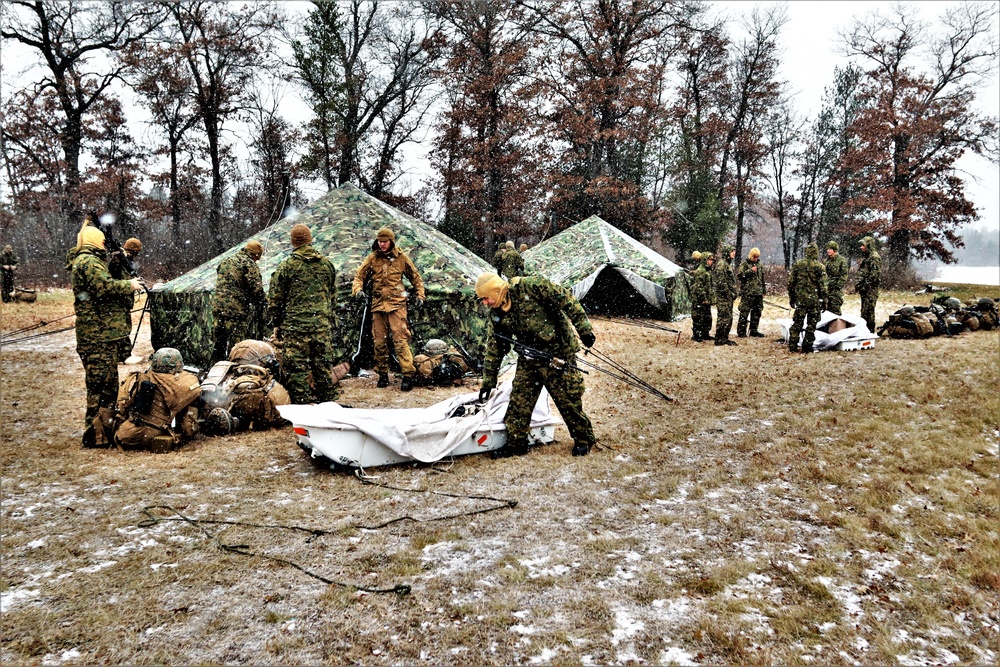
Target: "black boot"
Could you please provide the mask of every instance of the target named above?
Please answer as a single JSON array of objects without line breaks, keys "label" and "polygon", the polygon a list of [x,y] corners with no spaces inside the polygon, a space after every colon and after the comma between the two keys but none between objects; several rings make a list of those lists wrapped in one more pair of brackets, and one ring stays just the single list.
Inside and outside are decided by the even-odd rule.
[{"label": "black boot", "polygon": [[591,449],[591,445],[587,443],[581,443],[577,442],[579,443],[574,443],[572,450],[572,456],[576,457],[579,456],[585,456],[589,453]]},{"label": "black boot", "polygon": [[526,439],[518,442],[507,442],[505,445],[498,449],[490,451],[490,457],[493,459],[507,458],[515,456],[522,456],[528,454],[528,445]]},{"label": "black boot", "polygon": [[388,373],[379,373],[379,378],[376,386],[379,388],[384,388],[389,386],[389,380]]},{"label": "black boot", "polygon": [[402,379],[400,388],[402,392],[407,392],[412,390],[413,386],[413,382],[411,376],[405,374]]},{"label": "black boot", "polygon": [[758,331],[753,331],[751,332],[750,332],[749,336],[753,337],[757,337],[762,338],[766,336]]}]

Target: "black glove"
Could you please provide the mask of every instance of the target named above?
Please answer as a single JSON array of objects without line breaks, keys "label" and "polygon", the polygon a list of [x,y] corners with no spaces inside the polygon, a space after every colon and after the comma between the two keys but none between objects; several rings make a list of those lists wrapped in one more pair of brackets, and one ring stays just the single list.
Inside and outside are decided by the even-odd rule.
[{"label": "black glove", "polygon": [[595,344],[596,340],[595,334],[591,332],[591,333],[582,334],[580,337],[581,341],[586,348],[590,348]]},{"label": "black glove", "polygon": [[365,300],[366,296],[364,291],[363,290],[359,290],[354,296],[355,300],[361,301]]},{"label": "black glove", "polygon": [[481,388],[479,395],[479,402],[484,403],[488,400],[491,394],[495,388],[495,384],[485,383],[485,381]]},{"label": "black glove", "polygon": [[424,305],[425,301],[424,299],[417,298],[413,300],[413,304],[412,306],[413,310],[418,311],[422,310]]}]

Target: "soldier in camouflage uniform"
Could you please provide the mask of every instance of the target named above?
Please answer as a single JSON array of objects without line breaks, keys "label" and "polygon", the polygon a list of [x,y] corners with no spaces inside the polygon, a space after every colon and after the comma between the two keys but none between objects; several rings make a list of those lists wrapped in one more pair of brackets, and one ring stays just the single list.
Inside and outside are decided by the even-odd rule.
[{"label": "soldier in camouflage uniform", "polygon": [[855,287],[861,298],[861,316],[866,322],[869,330],[873,332],[876,330],[875,315],[875,309],[879,293],[881,273],[881,259],[874,245],[874,237],[868,236],[861,240],[861,251],[864,257],[860,263],[855,281]]},{"label": "soldier in camouflage uniform", "polygon": [[[212,299],[213,330],[214,346],[210,364],[227,359],[234,344],[249,338],[252,323],[256,331],[262,329],[261,316],[261,307],[266,298],[263,288],[261,275],[257,263],[263,255],[263,247],[257,240],[251,240],[243,248],[220,263],[217,270],[216,286]],[[259,320],[251,323],[251,318]]]},{"label": "soldier in camouflage uniform", "polygon": [[[596,442],[592,424],[581,406],[584,389],[583,377],[575,363],[575,354],[580,348],[574,329],[586,347],[594,346],[595,338],[591,324],[578,300],[567,290],[542,277],[519,277],[507,282],[494,273],[485,273],[477,280],[476,293],[490,310],[490,323],[480,400],[485,402],[496,385],[500,363],[510,348],[510,342],[496,338],[500,334],[552,357],[548,359],[531,358],[519,353],[511,396],[504,421],[507,431],[507,443],[493,454],[494,458],[526,454],[531,414],[543,386],[549,391],[574,441],[572,456],[585,456]],[[563,365],[554,364],[552,358],[563,360]]]},{"label": "soldier in camouflage uniform", "polygon": [[[336,271],[330,260],[313,248],[311,231],[305,225],[297,224],[291,230],[292,254],[281,262],[271,276],[268,298],[268,317],[274,329],[275,338],[282,342],[282,363],[287,375],[286,387],[294,404],[335,401],[337,390],[331,376],[334,360],[332,334],[335,324],[336,290]],[[315,389],[315,401],[309,382],[310,371]]]},{"label": "soldier in camouflage uniform", "polygon": [[114,419],[119,384],[118,363],[128,357],[131,348],[129,338],[130,326],[124,324],[117,310],[119,301],[131,296],[143,286],[138,279],[118,280],[112,278],[106,265],[105,236],[98,228],[84,224],[78,237],[77,246],[73,249],[72,274],[71,278],[74,296],[76,348],[84,367],[87,398],[84,433],[82,440],[83,447],[102,447],[111,445],[111,430]]},{"label": "soldier in camouflage uniform", "polygon": [[713,339],[710,333],[712,325],[712,316],[711,307],[714,300],[714,292],[711,268],[714,262],[714,256],[710,253],[700,253],[699,265],[692,274],[690,286],[690,294],[692,306],[692,327],[693,331],[692,340],[699,342]]},{"label": "soldier in camouflage uniform", "polygon": [[722,249],[719,262],[715,266],[713,279],[717,313],[715,336],[715,346],[736,345],[736,342],[729,339],[733,317],[733,306],[736,296],[736,281],[731,262],[735,257],[735,250],[730,245],[725,245]]},{"label": "soldier in camouflage uniform", "polygon": [[357,298],[363,297],[363,289],[366,281],[372,278],[372,331],[375,355],[375,369],[379,376],[377,387],[387,387],[389,366],[388,338],[391,331],[395,351],[403,377],[400,387],[402,391],[412,390],[415,370],[412,352],[409,346],[410,334],[407,315],[407,294],[403,286],[403,277],[408,279],[415,293],[414,307],[418,309],[423,306],[426,296],[423,282],[416,267],[408,256],[395,246],[395,233],[390,228],[381,228],[378,232],[371,252],[357,270],[352,286],[352,294]]},{"label": "soldier in camouflage uniform", "polygon": [[[142,245],[139,239],[132,237],[125,241],[120,251],[111,252],[108,259],[108,269],[112,278],[118,280],[133,278],[132,272],[128,269],[130,264],[134,270],[132,263],[141,251]],[[116,301],[119,325],[130,332],[132,327],[131,313],[135,303],[135,296],[131,294]]]},{"label": "soldier in camouflage uniform", "polygon": [[741,263],[737,276],[740,282],[740,312],[737,327],[737,335],[742,338],[747,336],[749,327],[749,337],[765,337],[759,330],[759,323],[763,307],[763,298],[766,293],[766,284],[760,262],[760,250],[756,247],[751,249],[746,260]]},{"label": "soldier in camouflage uniform", "polygon": [[815,338],[815,327],[819,320],[827,295],[827,279],[824,267],[818,260],[819,256],[818,246],[811,242],[806,248],[806,257],[793,266],[788,283],[789,304],[795,309],[788,342],[790,352],[799,352],[799,338],[805,320],[805,333],[800,350],[804,353],[812,352]]},{"label": "soldier in camouflage uniform", "polygon": [[848,264],[844,257],[839,254],[839,245],[835,240],[827,243],[827,258],[825,266],[828,282],[828,296],[825,310],[838,315],[842,315],[843,292],[848,276]]},{"label": "soldier in camouflage uniform", "polygon": [[2,277],[0,277],[2,281],[2,300],[4,303],[11,301],[11,297],[14,287],[14,277],[18,263],[17,258],[10,245],[5,245],[0,256],[0,265],[2,265]]}]

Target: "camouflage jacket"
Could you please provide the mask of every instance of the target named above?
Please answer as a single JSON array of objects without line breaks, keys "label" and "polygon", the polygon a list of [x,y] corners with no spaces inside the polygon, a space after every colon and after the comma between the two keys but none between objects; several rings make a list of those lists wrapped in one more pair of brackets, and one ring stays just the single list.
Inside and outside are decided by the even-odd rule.
[{"label": "camouflage jacket", "polygon": [[495,380],[498,374],[500,362],[510,349],[510,343],[497,338],[495,334],[501,334],[514,339],[523,344],[565,360],[571,359],[581,347],[573,329],[581,335],[592,332],[592,326],[581,304],[568,290],[542,277],[520,277],[511,280],[508,293],[511,301],[511,308],[507,312],[497,309],[490,309],[486,352],[483,372],[484,380]]},{"label": "camouflage jacket", "polygon": [[762,296],[766,294],[766,283],[764,277],[763,270],[758,261],[754,261],[747,259],[740,264],[738,271],[738,276],[740,283],[740,295],[744,297],[749,297]]},{"label": "camouflage jacket", "polygon": [[859,293],[869,291],[877,292],[880,286],[881,268],[881,262],[880,255],[874,249],[870,249],[867,255],[859,265],[855,283],[856,289]]},{"label": "camouflage jacket", "polygon": [[112,278],[104,260],[105,252],[84,248],[76,252],[72,267],[72,283],[76,316],[75,330],[78,345],[113,341],[129,336],[131,329],[131,320],[121,317],[121,301],[134,295],[130,280]]},{"label": "camouflage jacket", "polygon": [[330,335],[335,324],[336,290],[336,272],[332,263],[308,243],[295,249],[292,254],[281,262],[271,276],[268,299],[268,317],[272,326],[280,328],[282,333]]},{"label": "camouflage jacket", "polygon": [[835,292],[842,292],[846,284],[848,276],[848,263],[841,254],[836,254],[826,260],[825,266],[828,282],[828,291],[832,293]]},{"label": "camouflage jacket", "polygon": [[[115,299],[116,304],[118,308],[118,315],[121,319],[120,326],[125,327],[130,331],[132,326],[131,313],[132,309],[135,304],[135,297],[133,293],[129,295]],[[131,278],[125,266],[122,256],[122,252],[114,252],[109,255],[107,263],[109,273],[113,279],[119,280],[123,279],[127,280]]]},{"label": "camouflage jacket", "polygon": [[373,246],[373,252],[368,255],[356,272],[352,286],[352,294],[356,294],[363,289],[365,283],[370,277],[373,281],[372,290],[373,304],[371,310],[381,312],[390,312],[405,306],[408,294],[403,285],[403,276],[408,279],[415,293],[416,299],[426,299],[423,281],[417,269],[408,256],[393,245],[386,255],[379,251],[376,242]]},{"label": "camouflage jacket", "polygon": [[821,301],[825,301],[827,297],[827,278],[823,265],[815,257],[808,257],[795,263],[791,271],[788,283],[788,293],[791,307],[818,307]]},{"label": "camouflage jacket", "polygon": [[692,278],[690,284],[690,296],[693,305],[706,305],[714,303],[713,276],[705,261],[702,261],[692,274]]},{"label": "camouflage jacket", "polygon": [[508,279],[524,275],[524,261],[522,256],[516,249],[506,248],[501,251],[502,255],[498,267],[498,273]]},{"label": "camouflage jacket", "polygon": [[266,303],[260,271],[256,262],[245,247],[223,261],[218,265],[216,286],[212,300],[212,310],[214,317],[232,320],[241,320],[248,317],[257,305]]},{"label": "camouflage jacket", "polygon": [[713,268],[714,274],[714,290],[717,302],[731,302],[736,298],[737,292],[735,275],[732,268],[727,259],[723,258],[717,262]]},{"label": "camouflage jacket", "polygon": [[12,252],[5,252],[0,253],[0,264],[5,272],[16,270],[18,263],[16,255]]}]

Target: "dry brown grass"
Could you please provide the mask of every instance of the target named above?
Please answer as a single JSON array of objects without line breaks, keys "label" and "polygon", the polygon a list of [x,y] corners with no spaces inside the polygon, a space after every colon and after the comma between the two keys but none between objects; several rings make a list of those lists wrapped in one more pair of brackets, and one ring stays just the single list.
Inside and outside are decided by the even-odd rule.
[{"label": "dry brown grass", "polygon": [[[209,663],[502,665],[533,662],[556,665],[645,663],[758,664],[995,663],[1000,639],[1000,489],[998,485],[1000,332],[986,332],[922,341],[880,341],[874,351],[790,356],[774,339],[781,311],[768,307],[763,328],[769,339],[740,339],[738,348],[717,348],[613,323],[598,323],[598,347],[678,399],[668,405],[596,373],[588,376],[585,403],[602,445],[586,458],[572,458],[567,434],[523,458],[494,461],[479,455],[436,466],[402,466],[371,471],[390,486],[518,499],[517,508],[443,521],[401,522],[377,531],[356,528],[405,515],[428,519],[482,507],[482,502],[387,490],[314,466],[295,444],[291,429],[199,440],[167,455],[80,450],[84,387],[71,332],[1,349],[2,466],[0,654],[5,664],[74,663],[150,664]],[[449,392],[376,390],[370,378],[347,380],[342,401],[359,406],[413,407],[442,400]],[[322,528],[332,532],[310,540],[303,532],[218,525],[166,522],[140,529],[144,506],[170,505],[188,517]],[[37,304],[4,304],[2,328],[5,332],[72,311],[66,293],[41,294]],[[320,582],[281,562],[219,551],[219,542],[290,560],[332,580],[371,587],[413,586],[408,596],[370,594]],[[905,302],[927,303],[928,297],[891,293],[880,301],[879,321]],[[847,312],[858,312],[857,299],[848,297]]]}]

